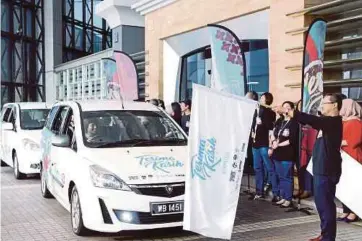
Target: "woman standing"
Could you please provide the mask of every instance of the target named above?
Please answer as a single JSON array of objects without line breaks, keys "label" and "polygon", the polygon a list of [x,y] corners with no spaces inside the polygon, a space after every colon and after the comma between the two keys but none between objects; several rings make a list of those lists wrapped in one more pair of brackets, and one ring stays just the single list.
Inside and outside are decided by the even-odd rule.
[{"label": "woman standing", "polygon": [[179,124],[180,127],[181,125],[181,123],[182,113],[180,104],[177,102],[173,102],[171,105],[171,109],[170,114],[173,119]]},{"label": "woman standing", "polygon": [[[345,99],[342,104],[342,108],[340,114],[343,119],[343,129],[342,150],[344,151],[353,158],[362,164],[362,119],[361,121],[362,115],[362,109],[360,105],[355,101],[351,99]],[[342,216],[337,220],[344,221],[348,223],[357,221],[358,217],[345,205],[343,203],[343,212]]]},{"label": "woman standing", "polygon": [[[271,145],[269,149],[269,154],[272,158],[275,165],[277,177],[279,181],[279,192],[281,199],[275,203],[283,208],[288,208],[292,206],[293,186],[293,169],[295,158],[295,154],[296,146],[298,143],[298,125],[296,121],[292,119],[287,115],[283,115],[276,122],[271,141]],[[294,109],[294,102],[287,101],[282,104],[283,108],[290,110]]]}]

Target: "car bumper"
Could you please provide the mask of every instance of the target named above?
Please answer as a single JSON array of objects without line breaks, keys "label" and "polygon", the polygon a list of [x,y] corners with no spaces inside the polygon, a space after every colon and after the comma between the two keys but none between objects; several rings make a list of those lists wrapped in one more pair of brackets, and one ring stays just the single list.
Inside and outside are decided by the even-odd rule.
[{"label": "car bumper", "polygon": [[26,174],[36,174],[40,173],[40,151],[24,150],[17,150],[18,157],[19,167],[20,172]]},{"label": "car bumper", "polygon": [[102,232],[110,232],[114,233],[126,230],[138,230],[162,228],[175,227],[183,226],[183,213],[170,214],[164,215],[151,215],[151,203],[158,203],[178,201],[184,201],[184,195],[170,198],[150,196],[137,194],[134,192],[130,192],[97,188],[92,188],[86,192],[80,193],[82,213],[84,225],[89,229]]}]

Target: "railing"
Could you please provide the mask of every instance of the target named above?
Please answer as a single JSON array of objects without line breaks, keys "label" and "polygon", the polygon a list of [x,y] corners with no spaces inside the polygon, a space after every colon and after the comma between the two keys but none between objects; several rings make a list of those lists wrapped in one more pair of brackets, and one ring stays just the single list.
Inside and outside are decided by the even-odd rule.
[{"label": "railing", "polygon": [[[106,85],[106,77],[104,67],[104,62],[103,58],[111,58],[114,50],[110,49],[68,62],[60,65],[55,68],[56,76],[56,100],[76,100],[99,99],[105,99],[107,94]],[[141,100],[145,98],[145,64],[146,66],[145,58],[146,52],[140,52],[130,55],[135,62],[138,73],[138,85],[139,99]]]}]

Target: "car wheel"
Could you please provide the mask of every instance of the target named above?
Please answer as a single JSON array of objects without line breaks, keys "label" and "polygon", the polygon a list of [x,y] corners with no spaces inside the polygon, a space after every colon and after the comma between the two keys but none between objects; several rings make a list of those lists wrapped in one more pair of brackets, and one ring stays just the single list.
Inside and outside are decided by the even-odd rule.
[{"label": "car wheel", "polygon": [[72,229],[75,234],[81,236],[88,234],[89,230],[85,227],[83,223],[82,212],[81,208],[79,195],[77,189],[75,185],[72,190],[71,197],[71,219]]},{"label": "car wheel", "polygon": [[19,170],[19,166],[18,159],[16,153],[17,152],[14,152],[13,157],[13,161],[14,175],[16,179],[21,179],[25,177],[26,175],[20,172]]},{"label": "car wheel", "polygon": [[46,174],[41,165],[40,175],[41,183],[41,192],[43,197],[46,198],[51,198],[53,197],[49,190],[48,189],[46,179]]}]

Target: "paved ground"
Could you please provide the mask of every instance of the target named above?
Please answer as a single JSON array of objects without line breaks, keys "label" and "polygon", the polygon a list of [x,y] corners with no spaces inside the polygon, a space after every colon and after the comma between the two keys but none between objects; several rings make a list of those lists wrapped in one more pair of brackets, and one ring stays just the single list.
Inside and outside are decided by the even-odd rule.
[{"label": "paved ground", "polygon": [[[53,199],[42,199],[40,192],[40,182],[38,178],[33,178],[18,181],[14,179],[11,169],[1,167],[1,240],[25,240],[29,241],[34,240],[97,240],[101,241],[106,240],[175,240],[179,241],[184,240],[208,240],[195,234],[185,232],[181,229],[168,229],[139,232],[128,232],[116,235],[111,235],[98,233],[94,233],[90,236],[85,238],[76,236],[72,233],[70,225],[70,215]],[[233,240],[307,240],[312,237],[317,236],[319,232],[319,220],[317,215],[306,216],[300,213],[285,213],[282,209],[272,206],[269,202],[263,201],[256,202],[247,200],[247,197],[242,195],[239,203],[233,236]],[[338,225],[338,240],[362,240],[362,227],[355,225],[349,225],[342,223]]]}]

